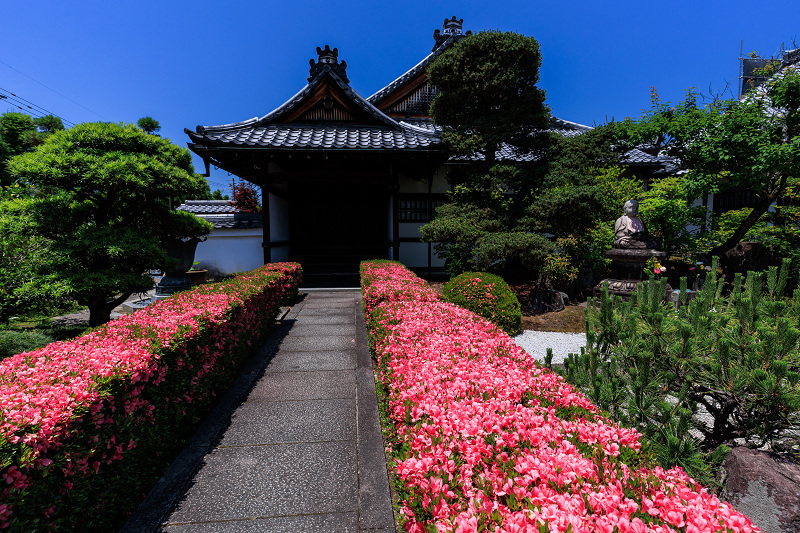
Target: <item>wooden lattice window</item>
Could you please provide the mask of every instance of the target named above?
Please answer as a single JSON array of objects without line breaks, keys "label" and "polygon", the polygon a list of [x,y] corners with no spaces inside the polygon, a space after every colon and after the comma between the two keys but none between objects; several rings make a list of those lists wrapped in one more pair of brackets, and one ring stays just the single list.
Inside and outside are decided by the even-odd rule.
[{"label": "wooden lattice window", "polygon": [[445,203],[446,199],[440,195],[430,198],[424,195],[411,195],[402,197],[398,199],[398,218],[399,222],[411,222],[426,223],[430,221],[435,214],[435,209]]}]

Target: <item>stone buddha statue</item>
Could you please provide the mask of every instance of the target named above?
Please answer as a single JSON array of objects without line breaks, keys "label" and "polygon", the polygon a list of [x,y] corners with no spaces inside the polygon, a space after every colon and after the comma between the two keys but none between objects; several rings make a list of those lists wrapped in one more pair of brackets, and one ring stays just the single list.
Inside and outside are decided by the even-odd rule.
[{"label": "stone buddha statue", "polygon": [[642,221],[638,216],[638,202],[635,200],[629,200],[623,206],[624,214],[616,220],[614,229],[615,231],[614,248],[621,249],[658,249],[659,243],[649,235]]}]

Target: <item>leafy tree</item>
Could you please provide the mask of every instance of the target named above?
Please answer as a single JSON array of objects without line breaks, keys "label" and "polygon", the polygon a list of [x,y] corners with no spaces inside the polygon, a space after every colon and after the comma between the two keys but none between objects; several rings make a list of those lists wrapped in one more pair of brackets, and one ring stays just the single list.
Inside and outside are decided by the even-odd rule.
[{"label": "leafy tree", "polygon": [[43,277],[37,274],[52,258],[50,247],[51,241],[39,234],[32,218],[32,208],[34,201],[26,196],[0,201],[0,322],[7,323],[11,317],[34,314],[65,305],[69,296],[67,288],[57,280]]},{"label": "leafy tree", "polygon": [[466,37],[439,56],[431,65],[428,71],[430,82],[440,90],[431,107],[431,112],[436,123],[445,128],[443,139],[459,152],[468,155],[482,155],[491,166],[496,160],[496,152],[504,143],[522,151],[530,151],[538,146],[538,136],[548,125],[549,111],[545,104],[545,91],[537,87],[541,57],[538,42],[533,38],[510,32],[484,31]]},{"label": "leafy tree", "polygon": [[47,133],[53,133],[65,129],[61,118],[57,117],[53,115],[47,115],[34,119],[33,121],[40,131]]},{"label": "leafy tree", "polygon": [[656,94],[651,108],[639,121],[627,120],[620,124],[620,138],[632,144],[649,144],[678,158],[684,168],[690,170],[685,189],[691,198],[703,198],[707,195],[730,191],[750,190],[758,193],[757,203],[726,238],[711,249],[710,254],[721,255],[733,248],[768,211],[771,205],[783,203],[789,190],[797,186],[800,166],[800,72],[786,68],[766,83],[764,92],[753,92],[741,101],[716,101],[704,107],[698,105],[698,92],[690,90],[684,102],[672,107],[659,101]]},{"label": "leafy tree", "polygon": [[229,200],[229,195],[224,195],[223,197],[221,190],[219,189],[215,189],[211,194],[211,198],[209,199],[216,200]]},{"label": "leafy tree", "polygon": [[24,152],[31,148],[35,143],[32,143],[38,128],[31,117],[23,113],[15,112],[8,112],[0,115],[0,136],[8,146],[9,154],[13,156]]},{"label": "leafy tree", "polygon": [[259,190],[249,182],[242,180],[238,182],[232,179],[231,184],[233,195],[231,204],[237,207],[238,211],[244,213],[257,213],[261,211],[261,206],[259,200]]},{"label": "leafy tree", "polygon": [[[537,87],[541,58],[537,40],[511,32],[481,32],[466,37],[438,57],[429,68],[430,82],[440,90],[430,109],[435,122],[443,128],[442,138],[449,148],[471,164],[450,173],[451,189],[450,204],[438,209],[436,219],[421,229],[424,239],[438,242],[436,252],[447,257],[451,275],[470,269],[497,271],[537,270],[553,246],[541,235],[535,234],[519,222],[523,202],[528,191],[531,174],[517,159],[534,159],[529,154],[547,144],[548,136],[545,131],[549,116],[544,91]],[[521,157],[499,160],[497,152],[502,149]]]},{"label": "leafy tree", "polygon": [[694,199],[689,191],[690,183],[687,178],[679,176],[671,176],[652,181],[647,192],[641,195],[640,209],[641,215],[647,226],[648,231],[662,243],[661,249],[670,254],[686,251],[697,247],[696,240],[705,238],[707,232],[702,231],[706,221],[707,208],[701,204],[697,205],[692,204]]},{"label": "leafy tree", "polygon": [[48,115],[35,119],[23,113],[15,112],[8,112],[0,115],[0,186],[9,186],[12,182],[6,168],[6,163],[11,157],[25,152],[44,142],[47,136],[55,131],[64,129],[61,119],[52,115]]},{"label": "leafy tree", "polygon": [[162,250],[161,242],[169,238],[190,238],[209,233],[210,224],[188,214],[170,211],[166,198],[203,191],[207,185],[202,177],[194,173],[189,152],[158,136],[148,135],[133,125],[106,123],[85,123],[68,130],[56,132],[34,151],[18,155],[9,162],[9,171],[40,195],[30,202],[30,219],[35,234],[48,240],[47,260],[34,271],[36,278],[61,285],[78,303],[89,306],[91,326],[99,325],[109,320],[111,310],[132,294],[150,289],[153,281],[144,274],[146,270],[165,266],[170,260]]},{"label": "leafy tree", "polygon": [[[424,239],[437,242],[437,254],[446,257],[451,275],[470,269],[486,270],[512,276],[522,270],[527,276],[538,272],[559,283],[567,283],[587,269],[605,269],[608,262],[601,253],[612,245],[613,232],[604,230],[604,224],[611,228],[623,202],[642,190],[636,181],[615,170],[619,157],[612,148],[616,140],[614,128],[602,127],[571,137],[551,131],[544,92],[536,86],[541,59],[535,39],[511,33],[483,32],[464,39],[436,59],[429,69],[431,83],[441,91],[430,108],[436,123],[443,127],[442,139],[466,164],[453,168],[448,178],[451,184],[450,203],[437,210],[436,218],[421,229]],[[613,179],[625,186],[611,186]],[[554,243],[544,235],[555,237]]]},{"label": "leafy tree", "polygon": [[141,117],[137,122],[137,126],[147,133],[150,134],[157,135],[161,128],[158,121],[149,116]]}]

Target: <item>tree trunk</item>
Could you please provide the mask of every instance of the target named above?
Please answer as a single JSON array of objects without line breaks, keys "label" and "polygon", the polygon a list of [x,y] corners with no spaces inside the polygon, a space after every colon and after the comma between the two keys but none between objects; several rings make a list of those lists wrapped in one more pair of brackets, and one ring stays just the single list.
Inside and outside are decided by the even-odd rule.
[{"label": "tree trunk", "polygon": [[108,301],[103,297],[96,298],[90,301],[88,305],[90,316],[89,323],[90,327],[96,327],[104,324],[110,321],[110,315],[113,309],[127,300],[127,298],[131,296],[132,292],[124,293],[118,297],[110,301]]},{"label": "tree trunk", "polygon": [[712,256],[717,256],[721,257],[736,246],[747,233],[776,200],[781,197],[786,187],[786,176],[780,176],[776,180],[772,187],[767,188],[758,202],[753,208],[751,212],[748,216],[725,242],[714,248],[708,253]]}]

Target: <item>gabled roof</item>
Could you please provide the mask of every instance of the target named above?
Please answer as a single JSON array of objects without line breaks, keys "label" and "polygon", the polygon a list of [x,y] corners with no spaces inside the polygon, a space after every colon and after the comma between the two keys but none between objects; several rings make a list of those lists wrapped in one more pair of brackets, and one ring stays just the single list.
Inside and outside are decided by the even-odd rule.
[{"label": "gabled roof", "polygon": [[317,47],[318,61],[311,60],[311,73],[308,84],[284,104],[260,118],[254,118],[236,123],[214,126],[198,126],[195,132],[185,130],[193,142],[205,146],[249,146],[271,149],[393,150],[426,149],[440,143],[437,135],[424,129],[400,123],[385,114],[351,88],[345,72],[346,62],[338,63],[338,50],[327,45],[324,50]]},{"label": "gabled roof", "polygon": [[472,31],[462,32],[463,19],[457,20],[455,16],[450,19],[445,19],[443,25],[443,31],[435,30],[434,36],[435,43],[431,53],[410,69],[401,75],[386,86],[366,99],[387,114],[395,114],[401,116],[428,116],[428,109],[437,91],[428,85],[427,74],[427,68],[438,56],[453,44],[461,40],[464,36],[471,35]]}]

